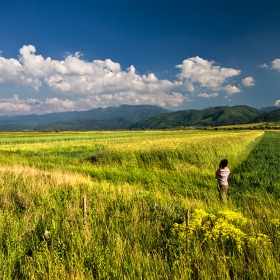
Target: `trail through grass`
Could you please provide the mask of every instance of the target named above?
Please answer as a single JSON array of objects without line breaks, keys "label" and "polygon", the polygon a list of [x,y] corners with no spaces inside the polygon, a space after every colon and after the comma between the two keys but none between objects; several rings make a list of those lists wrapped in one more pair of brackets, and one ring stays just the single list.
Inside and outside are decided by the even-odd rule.
[{"label": "trail through grass", "polygon": [[268,196],[277,200],[280,200],[280,174],[279,170],[280,164],[280,133],[276,132],[266,132],[262,140],[251,153],[247,159],[243,163],[233,170],[231,178],[232,189],[234,195],[250,193],[253,194],[259,194],[262,196]]}]

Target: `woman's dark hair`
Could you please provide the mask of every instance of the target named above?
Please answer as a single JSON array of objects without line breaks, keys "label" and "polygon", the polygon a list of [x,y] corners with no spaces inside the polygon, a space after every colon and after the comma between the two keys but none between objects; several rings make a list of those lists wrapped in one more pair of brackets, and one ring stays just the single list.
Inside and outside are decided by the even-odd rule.
[{"label": "woman's dark hair", "polygon": [[228,163],[228,160],[227,159],[223,159],[222,161],[221,159],[220,165],[222,168],[227,167]]}]

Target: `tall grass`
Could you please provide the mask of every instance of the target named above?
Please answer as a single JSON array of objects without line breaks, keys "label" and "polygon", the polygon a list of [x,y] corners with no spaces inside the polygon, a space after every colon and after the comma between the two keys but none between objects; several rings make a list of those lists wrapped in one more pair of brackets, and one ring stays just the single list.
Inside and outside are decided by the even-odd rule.
[{"label": "tall grass", "polygon": [[[179,132],[95,133],[56,135],[44,135],[40,142],[40,136],[26,135],[27,140],[18,140],[16,135],[1,137],[0,159],[0,278],[5,279],[243,279],[269,279],[279,276],[279,256],[275,250],[279,248],[277,220],[280,216],[274,211],[278,202],[276,198],[264,192],[252,200],[247,199],[255,194],[251,190],[240,198],[238,188],[242,181],[238,181],[238,168],[241,163],[247,164],[256,146],[261,146],[263,132],[256,131],[224,133]],[[184,225],[186,208],[191,209],[191,219],[195,219],[195,209],[203,209],[214,216],[221,210],[240,211],[247,219],[246,227],[242,229],[245,235],[262,233],[275,238],[270,249],[259,245],[248,247],[246,255],[227,251],[223,244],[210,239],[206,242],[200,229],[192,236],[189,260],[184,259],[184,239],[175,238],[174,224]],[[228,157],[233,173],[229,205],[221,204],[218,197],[214,175],[219,160],[224,157]],[[88,231],[84,229],[81,203],[83,195],[87,197],[87,208]],[[257,224],[258,211],[265,211],[266,219]],[[262,205],[256,206],[262,198]],[[213,232],[210,227],[206,232]],[[262,157],[267,154],[263,150]]]},{"label": "tall grass", "polygon": [[254,140],[263,132],[222,133],[204,132],[193,132],[189,133],[179,132],[128,133],[119,135],[115,133],[113,138],[109,137],[101,140],[99,135],[91,134],[92,139],[81,139],[81,135],[75,140],[69,140],[67,134],[65,140],[45,142],[25,142],[16,144],[6,143],[1,145],[0,160],[11,165],[15,162],[47,170],[56,169],[83,173],[99,181],[105,180],[116,183],[126,183],[142,186],[148,189],[155,188],[167,189],[174,192],[186,195],[194,194],[194,189],[198,192],[204,188],[209,188],[213,183],[213,175],[218,163],[222,157],[227,157],[233,168],[245,159],[257,140]]}]

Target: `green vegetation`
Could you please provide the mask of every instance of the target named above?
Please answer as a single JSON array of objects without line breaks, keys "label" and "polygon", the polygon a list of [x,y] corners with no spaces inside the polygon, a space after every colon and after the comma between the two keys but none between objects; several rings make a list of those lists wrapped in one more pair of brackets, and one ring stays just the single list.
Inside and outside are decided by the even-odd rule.
[{"label": "green vegetation", "polygon": [[[94,132],[82,133],[6,133],[1,135],[0,148],[0,279],[279,279],[280,273],[280,244],[279,183],[277,171],[279,153],[280,134],[260,131],[195,131]],[[231,172],[228,205],[221,204],[216,188],[214,173],[222,157],[229,158]],[[185,255],[185,209],[191,209],[189,255]],[[83,223],[82,196],[87,197],[87,227]]]},{"label": "green vegetation", "polygon": [[[265,197],[267,196],[279,201],[280,201],[280,177],[278,161],[279,161],[279,133],[266,132],[262,140],[249,156],[246,161],[245,160],[241,166],[240,164],[234,172],[236,174],[232,176],[232,181],[233,189],[237,193],[234,195],[238,195],[245,188],[245,192],[257,194],[261,197]],[[241,181],[244,182],[242,186],[238,183]]]},{"label": "green vegetation", "polygon": [[4,116],[0,117],[0,131],[85,131],[128,130],[140,130],[153,129],[155,130],[188,129],[279,129],[280,125],[280,110],[266,112],[247,106],[221,106],[208,108],[201,110],[189,110],[170,112],[160,107],[148,105],[123,105],[118,107],[99,108],[87,111],[79,112],[65,112],[42,115],[14,116],[15,117]]},{"label": "green vegetation", "polygon": [[218,130],[257,130],[279,130],[280,128],[280,121],[276,121],[278,122],[268,122],[252,123],[248,124],[232,125],[223,126],[213,127],[205,127],[199,129],[202,129],[207,130],[211,129]]},{"label": "green vegetation", "polygon": [[195,126],[215,126],[228,125],[250,123],[258,116],[263,114],[264,112],[260,110],[247,106],[234,106],[230,107],[226,106],[221,106],[219,107],[212,107],[201,110],[189,110],[179,111],[158,115],[153,117],[147,118],[135,124],[130,127],[132,129],[158,129],[182,127]]},{"label": "green vegetation", "polygon": [[280,110],[279,109],[277,110],[272,111],[268,112],[267,112],[259,116],[254,119],[254,122],[258,123],[261,122],[279,122],[280,120]]}]

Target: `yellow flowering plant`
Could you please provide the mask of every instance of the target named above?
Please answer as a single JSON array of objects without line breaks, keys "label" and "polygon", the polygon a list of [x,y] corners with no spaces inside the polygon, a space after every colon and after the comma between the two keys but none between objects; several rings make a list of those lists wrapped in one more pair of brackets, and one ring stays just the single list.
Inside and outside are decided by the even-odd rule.
[{"label": "yellow flowering plant", "polygon": [[[201,209],[195,209],[191,215],[190,224],[190,237],[195,243],[200,241],[204,244],[210,244],[213,242],[228,253],[232,252],[242,253],[247,246],[253,246],[261,243],[265,246],[268,246],[271,242],[270,238],[267,235],[260,233],[255,236],[250,236],[243,231],[244,226],[247,224],[247,220],[241,213],[227,210],[219,211],[215,214],[209,213]],[[181,224],[174,224],[171,231],[171,238],[175,238],[178,240],[174,243],[183,250],[186,243],[186,222]],[[277,227],[279,221],[272,221]]]},{"label": "yellow flowering plant", "polygon": [[272,229],[273,227],[274,236],[276,239],[280,241],[280,219],[272,219],[271,221]]}]

